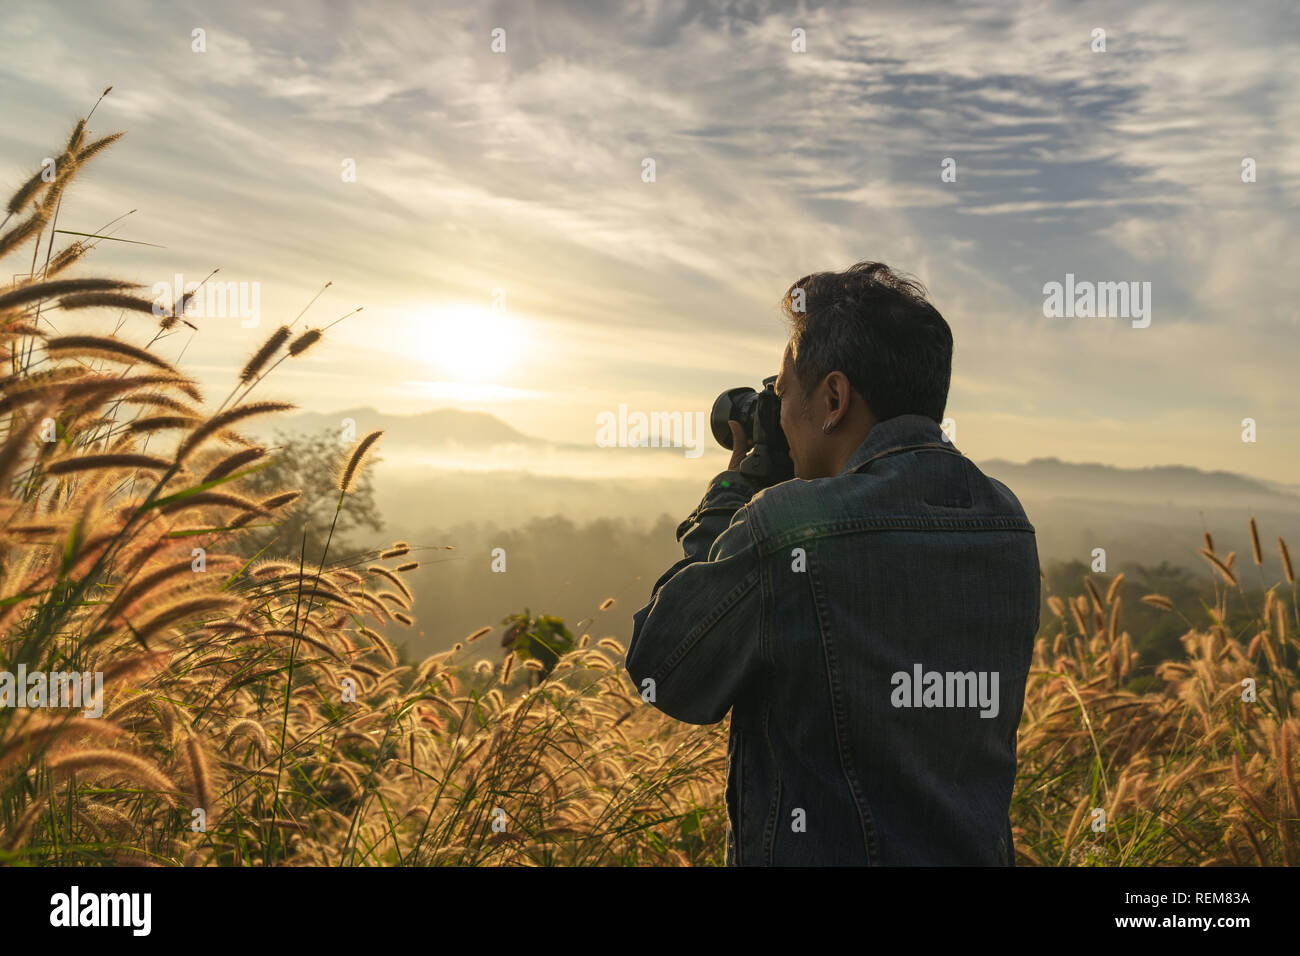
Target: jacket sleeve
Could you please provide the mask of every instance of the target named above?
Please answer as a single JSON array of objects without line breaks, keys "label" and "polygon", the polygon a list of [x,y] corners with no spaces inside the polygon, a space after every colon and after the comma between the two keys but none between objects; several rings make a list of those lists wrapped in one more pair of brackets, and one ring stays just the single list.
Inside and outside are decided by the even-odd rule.
[{"label": "jacket sleeve", "polygon": [[653,688],[653,706],[678,719],[695,725],[719,722],[732,706],[745,679],[757,664],[761,597],[759,559],[748,520],[748,501],[755,489],[739,472],[727,471],[715,477],[699,507],[679,526],[677,534],[686,554],[655,583],[649,603],[634,615],[634,628],[625,664],[636,688],[646,697]]}]

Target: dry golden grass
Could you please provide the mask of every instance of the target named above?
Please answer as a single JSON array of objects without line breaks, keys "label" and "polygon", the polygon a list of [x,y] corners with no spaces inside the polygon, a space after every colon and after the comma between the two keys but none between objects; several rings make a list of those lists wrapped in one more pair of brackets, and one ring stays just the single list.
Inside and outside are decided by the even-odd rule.
[{"label": "dry golden grass", "polygon": [[[1012,815],[1020,862],[1029,864],[1150,865],[1295,864],[1300,861],[1300,809],[1294,753],[1300,742],[1300,672],[1296,671],[1300,645],[1287,635],[1287,618],[1296,619],[1296,589],[1283,598],[1272,589],[1245,633],[1228,633],[1229,601],[1245,598],[1228,562],[1215,556],[1208,534],[1202,554],[1224,581],[1205,629],[1188,623],[1182,638],[1186,659],[1161,663],[1156,671],[1166,684],[1162,692],[1133,693],[1124,684],[1138,658],[1127,631],[1116,632],[1118,598],[1113,586],[1106,602],[1113,610],[1107,627],[1088,626],[1078,612],[1067,618],[1060,600],[1048,600],[1060,626],[1053,641],[1040,635],[1028,686],[1018,745],[1020,764]],[[1142,602],[1172,613],[1175,606],[1163,595],[1145,595]]]},{"label": "dry golden grass", "polygon": [[[45,310],[140,309],[109,279],[50,280],[37,269],[0,296],[0,345],[8,362],[0,439],[0,665],[105,673],[104,719],[34,717],[17,709],[0,712],[0,859],[38,863],[274,864],[679,862],[652,828],[656,819],[683,821],[689,845],[722,845],[721,785],[726,758],[717,727],[686,732],[648,707],[605,742],[595,728],[623,719],[639,701],[627,678],[603,655],[571,655],[535,688],[512,665],[473,667],[450,654],[434,655],[413,671],[376,627],[413,623],[407,574],[419,567],[403,541],[350,567],[293,555],[244,565],[221,551],[243,525],[298,495],[292,488],[258,502],[238,493],[241,470],[265,455],[233,430],[251,417],[288,410],[290,403],[243,401],[249,390],[283,359],[298,356],[323,337],[319,329],[292,338],[284,325],[248,359],[227,402],[206,412],[195,384],[154,352],[178,316],[163,316],[153,340],[142,346],[108,335],[48,335],[41,326]],[[40,239],[57,205],[39,176],[13,204],[44,210],[36,226],[0,234],[0,244],[15,250]],[[368,434],[339,465],[340,503],[381,435]],[[170,453],[141,450],[163,428],[178,435]],[[93,241],[49,257],[61,269],[93,247]],[[194,571],[193,548],[205,551],[205,570]],[[206,827],[196,833],[195,808],[206,812]],[[138,364],[162,374],[131,375]]]},{"label": "dry golden grass", "polygon": [[[290,488],[259,502],[238,493],[240,478],[266,454],[233,430],[243,420],[290,406],[243,400],[274,367],[322,338],[318,329],[295,338],[284,325],[248,359],[227,402],[206,412],[196,385],[169,363],[140,355],[166,338],[184,312],[162,317],[153,340],[142,347],[108,336],[50,338],[42,328],[43,311],[131,306],[86,295],[123,294],[114,280],[50,278],[94,249],[94,240],[47,253],[47,263],[0,293],[0,352],[9,364],[0,409],[0,667],[103,672],[105,716],[96,720],[0,709],[0,863],[201,865],[721,864],[725,842],[726,725],[682,725],[643,703],[623,668],[620,642],[586,634],[547,676],[511,654],[499,664],[462,653],[490,629],[479,629],[449,651],[408,667],[378,628],[411,623],[412,592],[401,577],[418,566],[406,541],[347,563],[283,554],[246,563],[228,556],[228,542],[298,494]],[[1219,558],[1207,533],[1205,555],[1220,580],[1221,600],[1201,627],[1187,620],[1186,659],[1162,664],[1163,689],[1139,694],[1126,689],[1138,658],[1122,618],[1119,578],[1103,592],[1089,578],[1074,597],[1047,597],[1053,614],[1038,642],[1019,736],[1020,775],[1011,814],[1022,864],[1294,864],[1300,856],[1295,584],[1285,543],[1278,539],[1287,587],[1274,587],[1249,634],[1227,632],[1227,600],[1242,593],[1231,557]],[[7,208],[24,219],[0,236],[0,249],[19,250],[49,234],[65,184],[111,137],[84,147],[85,123],[78,124],[56,181],[28,180]],[[380,435],[372,433],[339,463],[339,505]],[[172,452],[146,452],[161,407],[177,443]],[[1144,603],[1177,614],[1169,598],[1147,594]],[[1106,830],[1093,830],[1094,807],[1106,811]],[[205,570],[194,570],[193,548],[205,549]],[[1255,700],[1241,699],[1245,679],[1254,680]],[[1252,557],[1259,563],[1258,531],[1251,522]]]}]

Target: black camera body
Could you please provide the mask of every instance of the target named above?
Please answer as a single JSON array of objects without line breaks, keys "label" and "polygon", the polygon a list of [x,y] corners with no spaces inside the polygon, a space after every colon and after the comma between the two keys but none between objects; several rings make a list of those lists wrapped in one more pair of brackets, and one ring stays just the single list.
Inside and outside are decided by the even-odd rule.
[{"label": "black camera body", "polygon": [[715,402],[710,419],[711,432],[720,445],[729,450],[733,450],[733,437],[728,421],[735,420],[743,426],[746,436],[754,445],[752,452],[743,459],[739,467],[740,472],[761,485],[769,485],[792,479],[794,474],[787,441],[780,423],[780,400],[775,393],[774,386],[777,376],[773,375],[763,380],[761,392],[746,386],[736,387],[723,392]]}]

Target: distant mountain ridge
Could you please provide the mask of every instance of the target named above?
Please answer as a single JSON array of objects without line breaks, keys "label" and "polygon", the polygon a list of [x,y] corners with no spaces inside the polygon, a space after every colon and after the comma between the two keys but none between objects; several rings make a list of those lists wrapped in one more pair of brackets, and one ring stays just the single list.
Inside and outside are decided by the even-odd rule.
[{"label": "distant mountain ridge", "polygon": [[522,433],[495,416],[488,413],[449,408],[438,409],[407,415],[384,414],[369,406],[352,408],[330,413],[304,412],[278,418],[269,426],[262,426],[267,431],[278,429],[307,433],[340,428],[343,421],[350,418],[357,423],[358,438],[377,429],[384,430],[384,444],[389,445],[396,443],[414,445],[452,443],[470,446],[488,446],[506,444],[542,445],[549,443],[542,439]]},{"label": "distant mountain ridge", "polygon": [[[1055,457],[1041,457],[1018,463],[999,458],[976,462],[980,469],[1007,484],[1018,496],[1185,504],[1194,501],[1207,505],[1228,504],[1300,510],[1300,486],[1254,478],[1225,470],[1206,471],[1182,464],[1130,468],[1097,463],[1067,462]],[[519,445],[569,451],[597,451],[596,446],[555,441],[523,433],[491,413],[443,408],[407,415],[382,413],[367,405],[328,413],[304,412],[279,418],[266,428],[310,433],[339,428],[345,419],[355,420],[358,437],[376,429],[384,429],[384,447],[407,446],[408,451],[449,444],[481,449],[502,445]]]},{"label": "distant mountain ridge", "polygon": [[1208,472],[1190,466],[1170,465],[1129,468],[1093,463],[1066,462],[1054,457],[1032,459],[1022,464],[994,458],[977,464],[982,470],[1004,482],[1016,492],[1034,490],[1039,496],[1160,502],[1199,499],[1208,503],[1257,503],[1262,506],[1300,508],[1300,496],[1279,483],[1263,481],[1223,470]]},{"label": "distant mountain ridge", "polygon": [[[459,521],[481,522],[503,528],[518,528],[539,517],[559,516],[581,524],[610,517],[645,524],[669,515],[673,526],[696,507],[714,470],[703,464],[672,477],[650,468],[609,480],[587,466],[609,451],[589,442],[556,442],[522,433],[490,413],[443,408],[409,415],[383,414],[368,406],[327,413],[306,413],[265,419],[253,430],[317,433],[340,428],[344,418],[355,421],[357,439],[376,429],[384,430],[376,471],[376,501],[382,514],[406,535],[424,533],[432,541]],[[1092,560],[1093,549],[1103,547],[1118,567],[1128,560],[1154,564],[1166,559],[1205,573],[1198,551],[1202,531],[1211,530],[1226,548],[1249,554],[1248,519],[1255,515],[1266,542],[1280,535],[1300,541],[1300,488],[1222,470],[1208,471],[1181,465],[1130,468],[1045,457],[1018,463],[999,458],[976,462],[984,472],[1006,484],[1022,503],[1037,531],[1040,560]],[[1275,549],[1265,548],[1266,573],[1277,573]],[[557,459],[572,466],[539,470],[532,463]],[[619,449],[619,453],[656,455],[664,449]],[[725,459],[715,453],[713,466]]]}]

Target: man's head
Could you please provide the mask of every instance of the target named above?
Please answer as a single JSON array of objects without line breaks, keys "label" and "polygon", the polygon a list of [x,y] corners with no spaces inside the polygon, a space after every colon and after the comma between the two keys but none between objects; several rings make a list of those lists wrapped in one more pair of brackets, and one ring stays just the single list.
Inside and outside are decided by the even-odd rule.
[{"label": "man's head", "polygon": [[793,325],[775,388],[781,400],[781,423],[789,444],[796,477],[807,479],[837,475],[877,422],[905,414],[923,415],[941,423],[950,382],[953,339],[947,322],[926,299],[926,292],[918,282],[901,276],[882,263],[863,261],[840,273],[823,272],[806,276],[790,286],[781,305]]}]

